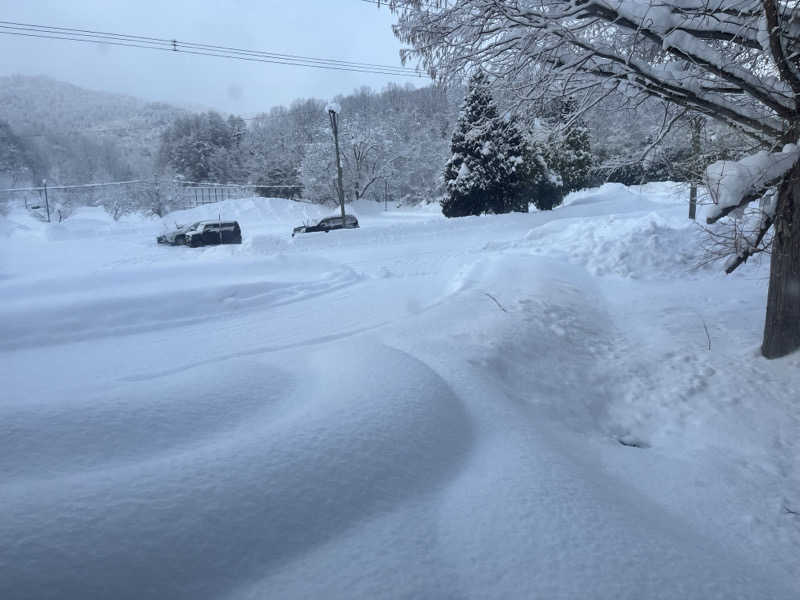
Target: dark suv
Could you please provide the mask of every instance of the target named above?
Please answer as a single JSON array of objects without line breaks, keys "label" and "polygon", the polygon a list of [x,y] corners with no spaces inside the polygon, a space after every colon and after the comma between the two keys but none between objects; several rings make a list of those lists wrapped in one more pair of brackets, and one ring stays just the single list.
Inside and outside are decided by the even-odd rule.
[{"label": "dark suv", "polygon": [[359,228],[359,224],[357,218],[352,215],[345,215],[345,217],[337,216],[327,217],[318,222],[316,225],[306,225],[295,227],[292,233],[292,237],[298,233],[306,233],[323,231],[327,233],[328,231],[338,229],[348,229]]},{"label": "dark suv", "polygon": [[192,228],[184,233],[184,238],[185,244],[191,247],[195,247],[207,245],[230,244],[240,244],[242,241],[241,230],[237,221],[204,221],[194,224]]}]

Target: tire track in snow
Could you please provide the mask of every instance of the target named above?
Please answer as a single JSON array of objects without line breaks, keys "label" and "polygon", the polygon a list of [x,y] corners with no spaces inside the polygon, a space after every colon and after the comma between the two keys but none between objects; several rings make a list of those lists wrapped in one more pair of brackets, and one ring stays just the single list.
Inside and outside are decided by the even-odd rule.
[{"label": "tire track in snow", "polygon": [[473,284],[471,276],[472,272],[479,268],[483,261],[476,261],[463,267],[448,283],[445,287],[442,295],[435,300],[423,306],[416,306],[410,314],[364,326],[320,336],[308,338],[294,342],[256,346],[248,349],[219,355],[197,361],[188,362],[172,368],[135,374],[119,378],[120,382],[138,382],[172,375],[198,367],[215,364],[235,359],[322,345],[354,337],[370,332],[375,331],[408,318],[415,318],[443,305],[459,294],[472,288]]},{"label": "tire track in snow", "polygon": [[235,283],[219,286],[213,284],[176,291],[172,290],[105,298],[85,297],[39,308],[27,306],[5,307],[0,316],[0,338],[0,351],[132,334],[197,324],[219,316],[239,315],[248,312],[281,306],[314,298],[349,287],[362,281],[363,277],[348,268],[340,268],[334,272],[314,281],[291,283],[266,281],[243,284]]}]

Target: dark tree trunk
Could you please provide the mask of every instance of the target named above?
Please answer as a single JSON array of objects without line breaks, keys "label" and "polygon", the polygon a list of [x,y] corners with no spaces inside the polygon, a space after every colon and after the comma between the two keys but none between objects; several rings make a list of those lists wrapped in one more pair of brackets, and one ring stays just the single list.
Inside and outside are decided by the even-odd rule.
[{"label": "dark tree trunk", "polygon": [[697,185],[696,180],[698,176],[698,172],[703,168],[699,166],[701,147],[701,134],[703,123],[702,117],[696,116],[690,120],[691,130],[692,159],[694,165],[690,174],[691,183],[690,188],[690,195],[689,218],[694,221],[696,217],[697,195]]},{"label": "dark tree trunk", "polygon": [[777,358],[788,354],[800,348],[800,163],[796,163],[780,187],[774,230],[774,238],[772,243],[770,276],[762,354],[767,358]]}]

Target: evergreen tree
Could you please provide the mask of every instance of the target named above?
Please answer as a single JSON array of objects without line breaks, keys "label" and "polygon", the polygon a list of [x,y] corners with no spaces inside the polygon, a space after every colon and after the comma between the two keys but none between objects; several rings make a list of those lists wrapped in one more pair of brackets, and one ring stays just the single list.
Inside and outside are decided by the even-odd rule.
[{"label": "evergreen tree", "polygon": [[574,100],[568,99],[563,105],[559,119],[560,123],[556,125],[555,130],[548,141],[545,159],[550,168],[557,172],[561,180],[563,195],[588,186],[592,162],[589,131],[582,119],[576,119],[572,116],[576,109]]},{"label": "evergreen tree", "polygon": [[548,165],[549,146],[535,141],[529,140],[526,152],[524,166],[525,190],[526,198],[530,199],[538,210],[551,210],[563,202],[563,184],[560,174]]},{"label": "evergreen tree", "polygon": [[480,214],[484,212],[506,212],[503,186],[507,185],[501,153],[505,144],[503,128],[498,111],[491,94],[487,77],[479,73],[470,80],[469,89],[451,141],[451,156],[445,166],[444,177],[446,188],[446,197],[440,202],[445,216],[452,217]]},{"label": "evergreen tree", "polygon": [[505,212],[528,212],[529,201],[531,194],[531,182],[535,182],[543,176],[546,165],[541,161],[537,161],[538,155],[521,130],[515,117],[509,116],[502,125],[501,131],[502,137],[502,144],[500,148],[500,155],[502,167],[502,192],[499,196],[501,204],[492,208],[494,213]]}]

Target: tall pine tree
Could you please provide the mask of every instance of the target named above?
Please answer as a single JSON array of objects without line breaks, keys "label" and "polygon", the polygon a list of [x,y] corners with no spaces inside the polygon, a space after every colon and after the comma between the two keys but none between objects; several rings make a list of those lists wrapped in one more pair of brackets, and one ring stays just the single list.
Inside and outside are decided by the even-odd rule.
[{"label": "tall pine tree", "polygon": [[447,193],[441,203],[444,216],[451,217],[481,214],[486,211],[492,202],[500,167],[496,152],[498,112],[492,97],[487,78],[482,74],[476,74],[470,81],[469,88],[452,137],[451,146],[451,157],[445,166],[444,177]]},{"label": "tall pine tree", "polygon": [[592,164],[592,160],[589,131],[582,119],[576,117],[577,106],[573,98],[568,98],[563,103],[558,121],[555,125],[547,145],[546,160],[550,168],[559,174],[562,184],[562,192],[566,194],[580,189],[588,185]]},{"label": "tall pine tree", "polygon": [[522,187],[521,183],[522,167],[525,155],[525,141],[514,120],[501,118],[492,96],[488,79],[484,74],[478,73],[471,78],[468,93],[452,137],[451,156],[445,167],[444,176],[446,195],[441,203],[444,216],[454,217],[486,213],[504,213],[513,210],[522,210],[522,203],[527,210],[527,202],[521,200]]},{"label": "tall pine tree", "polygon": [[541,177],[543,173],[540,163],[535,160],[534,151],[520,128],[516,118],[510,115],[501,125],[502,143],[500,149],[500,157],[503,168],[501,192],[502,205],[492,212],[528,212],[530,193],[530,182],[534,181]]}]

